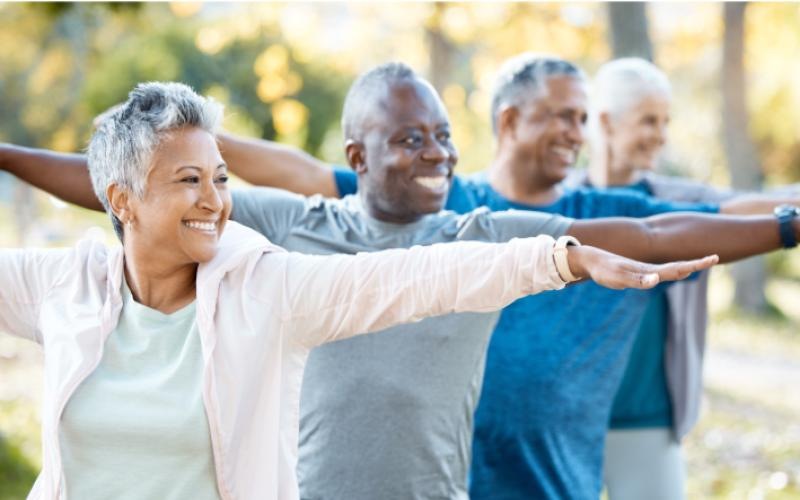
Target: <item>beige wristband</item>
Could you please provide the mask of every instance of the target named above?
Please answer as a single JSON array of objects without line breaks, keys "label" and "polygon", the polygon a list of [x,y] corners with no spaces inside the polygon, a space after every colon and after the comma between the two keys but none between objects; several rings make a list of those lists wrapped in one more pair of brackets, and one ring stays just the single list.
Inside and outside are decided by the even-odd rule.
[{"label": "beige wristband", "polygon": [[580,246],[580,242],[574,237],[565,235],[557,238],[553,251],[553,257],[557,272],[562,279],[567,283],[580,280],[572,274],[568,262],[568,246]]}]

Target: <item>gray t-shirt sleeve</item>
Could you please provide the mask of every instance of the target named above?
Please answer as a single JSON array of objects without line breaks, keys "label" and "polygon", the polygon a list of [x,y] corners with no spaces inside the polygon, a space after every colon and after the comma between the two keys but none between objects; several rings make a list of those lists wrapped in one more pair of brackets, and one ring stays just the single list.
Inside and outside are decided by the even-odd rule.
[{"label": "gray t-shirt sleeve", "polygon": [[474,225],[484,229],[490,241],[504,242],[514,238],[531,237],[543,234],[557,238],[565,234],[573,223],[573,219],[550,213],[524,210],[512,210],[493,212],[480,209],[467,216],[475,217],[477,224]]},{"label": "gray t-shirt sleeve", "polygon": [[262,187],[256,187],[239,190],[234,190],[232,194],[233,204],[231,219],[259,232],[272,242],[280,245],[288,236],[290,232],[306,214],[308,210],[307,198],[284,190]]},{"label": "gray t-shirt sleeve", "polygon": [[691,179],[654,174],[651,174],[646,177],[652,188],[654,197],[675,201],[701,203],[715,203],[719,204],[735,197],[741,193],[735,191],[730,189],[717,187]]}]

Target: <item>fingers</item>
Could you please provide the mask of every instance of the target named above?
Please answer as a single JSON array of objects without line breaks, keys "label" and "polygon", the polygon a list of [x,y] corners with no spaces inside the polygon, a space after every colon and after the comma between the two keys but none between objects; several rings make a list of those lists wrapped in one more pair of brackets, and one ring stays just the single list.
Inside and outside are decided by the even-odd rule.
[{"label": "fingers", "polygon": [[712,255],[699,259],[664,264],[657,266],[657,273],[662,281],[671,281],[684,279],[692,274],[692,273],[708,269],[717,263],[719,259],[717,255]]},{"label": "fingers", "polygon": [[719,259],[716,254],[699,259],[656,265],[647,264],[611,254],[601,254],[603,258],[599,259],[590,270],[590,277],[598,284],[607,288],[616,289],[632,288],[641,289],[649,289],[664,281],[672,281],[684,279],[693,273],[707,269],[718,263]]}]

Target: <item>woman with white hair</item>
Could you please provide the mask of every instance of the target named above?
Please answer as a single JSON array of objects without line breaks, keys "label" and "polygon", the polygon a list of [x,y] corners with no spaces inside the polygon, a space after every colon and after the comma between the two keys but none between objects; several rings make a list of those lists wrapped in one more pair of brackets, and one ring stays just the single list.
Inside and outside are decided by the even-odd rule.
[{"label": "woman with white hair", "polygon": [[297,499],[296,477],[299,393],[306,358],[313,346],[432,315],[461,311],[493,311],[524,295],[563,287],[571,277],[592,277],[610,286],[653,286],[661,272],[677,278],[715,263],[715,258],[661,266],[644,265],[586,246],[570,246],[546,236],[514,240],[506,244],[457,243],[345,256],[307,256],[285,252],[251,230],[227,221],[231,209],[226,170],[214,136],[223,108],[180,84],[139,84],[126,103],[103,120],[89,144],[88,161],[94,190],[109,214],[122,246],[112,248],[87,240],[68,250],[0,250],[0,330],[38,342],[44,349],[43,468],[29,499]]},{"label": "woman with white hair", "polygon": [[[685,498],[685,470],[680,441],[697,421],[702,391],[702,360],[705,343],[707,272],[695,279],[655,291],[641,325],[629,359],[626,371],[615,398],[605,447],[604,478],[611,500],[661,499],[670,500]],[[594,78],[589,132],[591,153],[588,171],[574,171],[566,181],[570,185],[631,189],[647,195],[674,201],[720,203],[732,197],[734,193],[691,180],[654,174],[667,137],[667,129],[670,119],[670,84],[665,74],[650,62],[636,58],[624,58],[611,61],[600,68]],[[756,201],[738,205],[739,213],[757,213],[772,210]]]}]

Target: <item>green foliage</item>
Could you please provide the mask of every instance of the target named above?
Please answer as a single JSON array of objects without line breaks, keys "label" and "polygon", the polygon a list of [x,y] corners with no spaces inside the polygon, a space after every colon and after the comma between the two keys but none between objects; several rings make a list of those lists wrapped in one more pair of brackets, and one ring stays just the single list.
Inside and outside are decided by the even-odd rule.
[{"label": "green foliage", "polygon": [[36,477],[37,471],[21,452],[19,448],[8,441],[0,434],[0,500],[18,500],[25,497],[31,488]]}]

